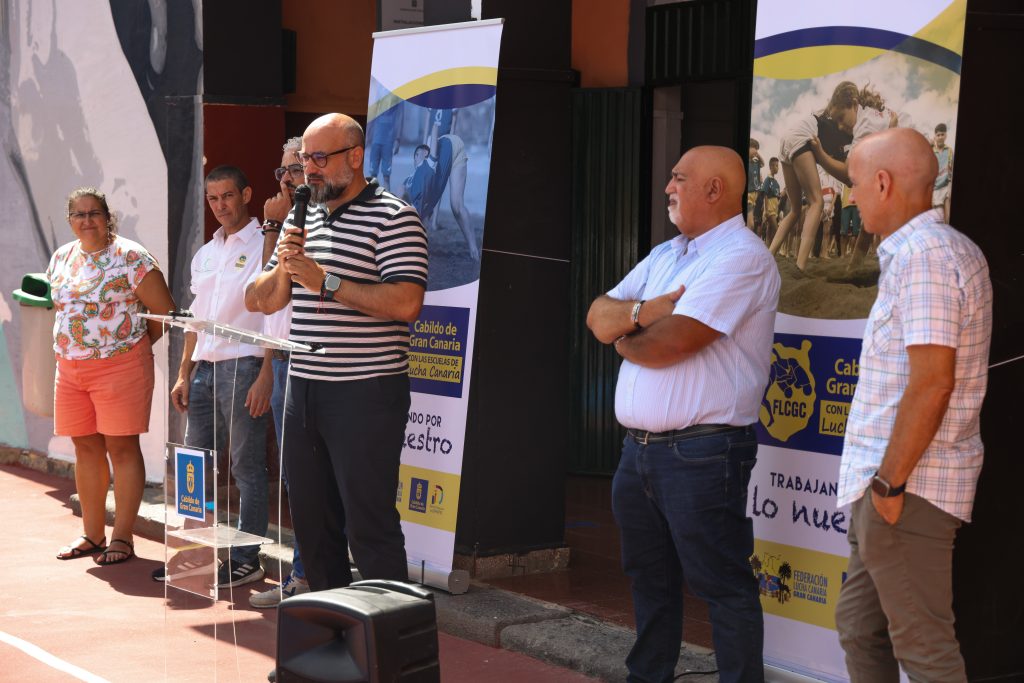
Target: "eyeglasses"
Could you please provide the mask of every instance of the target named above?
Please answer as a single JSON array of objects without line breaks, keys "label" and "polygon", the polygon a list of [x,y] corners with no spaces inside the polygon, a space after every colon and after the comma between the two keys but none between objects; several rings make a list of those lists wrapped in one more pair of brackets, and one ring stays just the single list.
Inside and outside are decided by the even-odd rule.
[{"label": "eyeglasses", "polygon": [[280,182],[284,177],[285,175],[300,176],[304,175],[304,172],[302,164],[292,164],[285,167],[280,167],[274,170],[275,179]]},{"label": "eyeglasses", "polygon": [[361,145],[353,145],[348,147],[328,153],[316,152],[309,154],[302,152],[296,153],[302,165],[312,161],[316,167],[323,168],[327,163],[329,157],[335,155],[345,153]]},{"label": "eyeglasses", "polygon": [[89,219],[100,219],[105,218],[104,212],[99,210],[93,210],[88,212],[73,212],[69,213],[69,218],[73,221],[80,222]]}]

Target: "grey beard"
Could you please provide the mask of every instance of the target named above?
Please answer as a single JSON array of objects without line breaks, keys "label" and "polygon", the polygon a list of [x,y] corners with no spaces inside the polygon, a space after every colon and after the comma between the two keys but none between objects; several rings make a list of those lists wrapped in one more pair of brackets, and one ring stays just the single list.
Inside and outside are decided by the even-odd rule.
[{"label": "grey beard", "polygon": [[343,194],[347,186],[341,186],[333,184],[324,180],[324,182],[318,186],[311,186],[311,199],[314,203],[321,204],[337,199]]}]

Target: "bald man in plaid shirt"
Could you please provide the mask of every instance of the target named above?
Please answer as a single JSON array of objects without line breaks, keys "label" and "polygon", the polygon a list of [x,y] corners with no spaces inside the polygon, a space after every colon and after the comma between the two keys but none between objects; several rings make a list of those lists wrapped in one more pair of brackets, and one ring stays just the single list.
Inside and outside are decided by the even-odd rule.
[{"label": "bald man in plaid shirt", "polygon": [[866,231],[881,235],[879,293],[865,328],[858,385],[849,414],[840,471],[838,505],[852,504],[848,538],[851,549],[848,576],[841,592],[835,620],[852,682],[896,683],[901,666],[912,681],[935,683],[967,681],[955,632],[952,605],[952,552],[956,532],[963,522],[969,522],[983,457],[978,418],[985,392],[992,321],[992,292],[986,260],[974,242],[943,222],[942,210],[931,210],[931,194],[938,167],[928,141],[913,129],[892,129],[866,138],[851,154],[849,168],[853,191]]}]

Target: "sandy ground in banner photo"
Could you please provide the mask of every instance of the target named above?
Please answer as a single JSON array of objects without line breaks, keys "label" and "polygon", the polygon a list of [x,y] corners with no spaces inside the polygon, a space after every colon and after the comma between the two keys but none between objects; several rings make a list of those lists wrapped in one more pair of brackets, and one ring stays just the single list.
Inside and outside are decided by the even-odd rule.
[{"label": "sandy ground in banner photo", "polygon": [[809,259],[806,272],[802,273],[797,269],[794,259],[776,255],[776,260],[782,279],[778,312],[791,315],[819,319],[866,319],[878,293],[879,264],[876,256],[868,256],[853,272],[848,272],[849,258]]}]

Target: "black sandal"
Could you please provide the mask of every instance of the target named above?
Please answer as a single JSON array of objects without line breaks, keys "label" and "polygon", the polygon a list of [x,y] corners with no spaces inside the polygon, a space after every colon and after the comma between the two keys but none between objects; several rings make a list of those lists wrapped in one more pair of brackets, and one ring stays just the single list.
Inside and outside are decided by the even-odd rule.
[{"label": "black sandal", "polygon": [[[114,538],[104,551],[96,558],[95,563],[102,566],[107,566],[121,563],[135,557],[133,542]],[[128,552],[111,548],[114,543],[119,543],[128,548]],[[120,559],[110,560],[107,559],[108,555],[124,555]]]},{"label": "black sandal", "polygon": [[105,541],[105,537],[101,538],[100,544],[95,543],[84,534],[75,539],[75,541],[83,540],[90,544],[85,548],[77,547],[77,544],[69,544],[60,549],[56,557],[57,559],[64,560],[74,559],[85,556],[104,552],[107,548],[103,544]]}]

